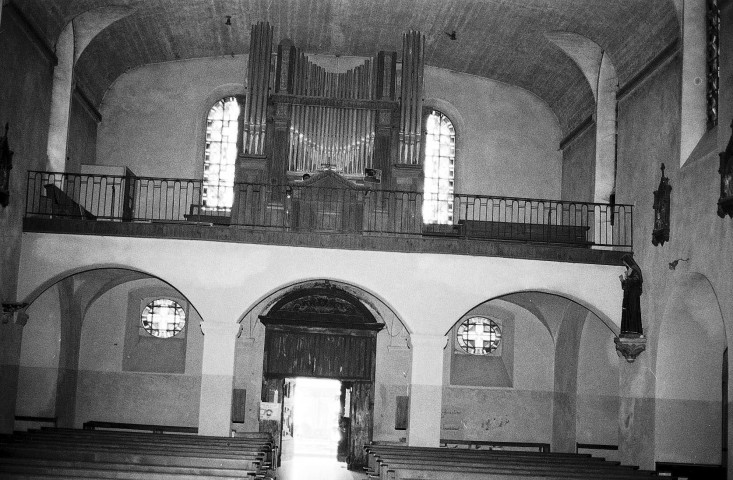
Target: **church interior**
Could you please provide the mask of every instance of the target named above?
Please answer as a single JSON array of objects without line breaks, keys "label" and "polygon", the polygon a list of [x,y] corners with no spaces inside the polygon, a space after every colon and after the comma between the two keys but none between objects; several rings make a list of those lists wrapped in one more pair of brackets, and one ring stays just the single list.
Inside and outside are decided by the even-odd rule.
[{"label": "church interior", "polygon": [[733,6],[731,0],[0,0],[0,302],[0,471],[10,478],[76,478],[57,464],[46,463],[42,474],[17,459],[47,455],[25,451],[34,435],[98,433],[109,441],[147,429],[178,443],[149,449],[208,448],[224,436],[245,449],[267,437],[269,474],[285,480],[305,479],[282,468],[299,455],[327,454],[346,472],[370,470],[378,479],[540,478],[473,471],[467,458],[417,474],[394,459],[394,470],[374,471],[381,447],[429,452],[434,461],[444,448],[472,452],[603,457],[628,473],[586,478],[632,478],[628,472],[723,479],[732,468],[727,325],[733,325]]}]

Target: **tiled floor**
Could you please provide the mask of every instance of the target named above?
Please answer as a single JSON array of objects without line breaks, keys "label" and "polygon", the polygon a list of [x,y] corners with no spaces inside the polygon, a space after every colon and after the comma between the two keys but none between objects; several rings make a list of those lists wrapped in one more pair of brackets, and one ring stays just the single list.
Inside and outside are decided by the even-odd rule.
[{"label": "tiled floor", "polygon": [[283,461],[277,473],[277,480],[367,480],[366,474],[359,472],[353,472],[346,469],[346,464],[336,460],[336,445],[332,442],[321,442],[311,439],[296,439],[294,444],[283,444]]},{"label": "tiled floor", "polygon": [[368,478],[365,474],[350,471],[346,469],[346,464],[337,462],[335,458],[320,456],[312,456],[298,455],[289,461],[284,461],[278,470],[277,477],[278,480],[362,480]]}]

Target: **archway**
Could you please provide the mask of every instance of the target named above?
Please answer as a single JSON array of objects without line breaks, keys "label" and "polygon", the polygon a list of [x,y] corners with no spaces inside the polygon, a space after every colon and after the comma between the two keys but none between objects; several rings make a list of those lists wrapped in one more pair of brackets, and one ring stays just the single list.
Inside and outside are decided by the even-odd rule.
[{"label": "archway", "polygon": [[[86,421],[95,420],[134,423],[166,423],[197,427],[198,399],[196,389],[199,385],[202,341],[198,324],[201,319],[197,311],[177,289],[161,279],[139,271],[121,268],[97,268],[72,273],[49,284],[29,298],[29,319],[21,347],[16,415],[28,418],[55,418],[58,426],[79,427]],[[185,323],[168,338],[156,338],[141,325],[141,316],[148,303],[157,298],[173,299],[179,307]],[[17,427],[37,426],[32,422]]]},{"label": "archway", "polygon": [[721,382],[727,341],[722,315],[715,291],[707,278],[700,273],[691,273],[677,279],[669,296],[670,301],[665,310],[658,337],[656,366],[657,370],[655,416],[655,427],[656,461],[699,464],[722,465],[722,455],[723,409],[728,407],[722,403]]},{"label": "archway", "polygon": [[[398,442],[405,433],[406,425],[397,425],[396,418],[407,397],[410,362],[410,352],[407,347],[408,332],[397,314],[381,299],[357,286],[334,280],[317,279],[285,286],[264,297],[242,317],[243,333],[237,341],[235,361],[234,399],[232,429],[246,431],[260,429],[260,407],[273,403],[277,394],[277,403],[283,403],[283,397],[288,398],[290,378],[331,378],[341,382],[343,387],[342,395],[345,405],[344,413],[350,418],[340,426],[350,429],[350,443],[341,455],[354,469],[363,462],[363,438]],[[311,353],[339,349],[349,353],[345,363],[336,358]],[[281,427],[277,422],[262,425],[279,436]],[[270,355],[271,351],[282,351],[285,345],[290,345],[288,355]],[[354,353],[360,349],[367,349],[367,354]],[[297,379],[294,390],[298,392]],[[372,411],[380,412],[373,417]]]}]

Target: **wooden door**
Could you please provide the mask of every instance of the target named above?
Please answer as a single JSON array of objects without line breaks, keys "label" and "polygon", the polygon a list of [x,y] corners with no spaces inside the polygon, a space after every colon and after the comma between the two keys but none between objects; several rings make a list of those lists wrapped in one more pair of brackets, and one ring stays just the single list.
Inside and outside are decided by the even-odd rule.
[{"label": "wooden door", "polygon": [[360,469],[367,464],[367,460],[364,450],[364,445],[368,444],[372,439],[374,392],[373,382],[353,382],[351,390],[349,449],[347,461],[348,468],[352,470]]}]

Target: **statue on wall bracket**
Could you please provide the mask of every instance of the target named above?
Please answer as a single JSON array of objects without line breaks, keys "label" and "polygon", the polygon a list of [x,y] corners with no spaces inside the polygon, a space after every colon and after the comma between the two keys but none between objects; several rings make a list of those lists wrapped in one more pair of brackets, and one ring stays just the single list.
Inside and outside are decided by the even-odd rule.
[{"label": "statue on wall bracket", "polygon": [[654,225],[652,235],[652,244],[655,246],[662,245],[669,240],[670,228],[670,195],[672,188],[669,183],[669,178],[664,175],[665,166],[663,162],[661,168],[662,174],[658,188],[654,193],[654,202],[653,206],[655,213]]},{"label": "statue on wall bracket", "polygon": [[[717,213],[723,219],[727,214],[733,218],[733,134],[730,138],[725,151],[720,153],[720,165],[718,171],[721,177],[720,186],[720,197],[718,201],[718,208]],[[733,129],[733,122],[731,125]]]},{"label": "statue on wall bracket", "polygon": [[625,273],[619,277],[623,291],[621,326],[620,335],[614,339],[617,352],[629,362],[633,362],[646,348],[646,338],[643,334],[640,300],[643,280],[641,270],[630,253],[621,257],[626,269]]},{"label": "statue on wall bracket", "polygon": [[4,136],[0,137],[0,205],[5,208],[9,204],[10,190],[10,171],[12,168],[12,162],[13,152],[9,149],[8,136],[9,125],[6,123]]}]

